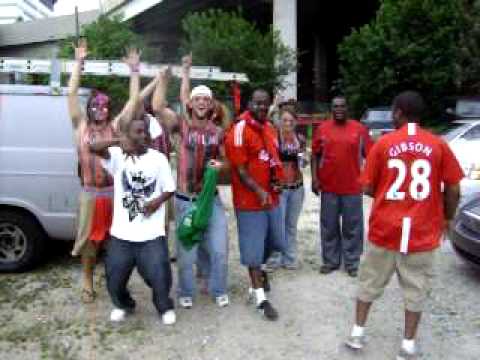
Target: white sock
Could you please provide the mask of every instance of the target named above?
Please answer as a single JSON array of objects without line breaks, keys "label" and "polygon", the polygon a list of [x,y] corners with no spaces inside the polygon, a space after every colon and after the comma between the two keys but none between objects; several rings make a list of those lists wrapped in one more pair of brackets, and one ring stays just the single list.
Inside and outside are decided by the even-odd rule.
[{"label": "white sock", "polygon": [[355,324],[352,329],[351,337],[359,337],[364,335],[365,327],[362,327]]},{"label": "white sock", "polygon": [[403,339],[402,342],[402,348],[409,353],[414,353],[415,351],[415,341],[414,339],[410,340],[406,339]]},{"label": "white sock", "polygon": [[266,300],[266,298],[265,293],[263,288],[257,288],[259,289],[254,289],[254,292],[257,306],[261,304],[262,302]]}]

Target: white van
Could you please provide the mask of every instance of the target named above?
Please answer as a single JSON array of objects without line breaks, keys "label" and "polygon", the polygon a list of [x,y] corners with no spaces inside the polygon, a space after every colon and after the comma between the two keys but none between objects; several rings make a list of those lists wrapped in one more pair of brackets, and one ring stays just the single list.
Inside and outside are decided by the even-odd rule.
[{"label": "white van", "polygon": [[[56,91],[46,86],[0,85],[0,272],[21,271],[29,269],[41,259],[47,243],[50,239],[70,240],[74,238],[78,194],[80,189],[80,183],[77,173],[77,155],[72,126],[67,107],[67,88],[62,88]],[[86,102],[88,91],[83,88],[79,93],[82,101]]]}]

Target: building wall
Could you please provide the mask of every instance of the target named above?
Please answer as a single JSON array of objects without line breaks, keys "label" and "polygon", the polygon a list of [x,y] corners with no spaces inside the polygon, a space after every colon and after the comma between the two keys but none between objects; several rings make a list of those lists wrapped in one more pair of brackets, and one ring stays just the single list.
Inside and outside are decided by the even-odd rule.
[{"label": "building wall", "polygon": [[26,0],[0,0],[0,24],[9,24],[21,21],[29,21],[49,17],[53,15],[53,5],[54,1]]}]

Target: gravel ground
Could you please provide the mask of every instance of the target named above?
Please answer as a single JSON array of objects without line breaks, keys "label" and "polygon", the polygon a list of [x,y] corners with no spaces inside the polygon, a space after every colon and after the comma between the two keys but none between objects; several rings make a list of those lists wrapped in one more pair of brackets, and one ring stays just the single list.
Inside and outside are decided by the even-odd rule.
[{"label": "gravel ground", "polygon": [[[232,305],[220,310],[207,296],[199,295],[192,310],[177,310],[177,324],[171,327],[163,326],[150,301],[150,292],[135,272],[129,287],[137,301],[137,311],[124,324],[112,325],[108,320],[111,304],[106,293],[103,266],[97,271],[98,299],[94,305],[84,306],[79,302],[80,290],[81,268],[77,260],[68,257],[69,246],[53,243],[57,250],[47,264],[29,274],[0,274],[0,359],[126,359],[204,360],[267,359],[364,359],[379,360],[394,359],[402,337],[403,313],[401,294],[397,281],[393,281],[387,289],[383,298],[376,303],[371,314],[368,330],[368,346],[362,354],[352,354],[343,347],[342,342],[351,328],[356,283],[342,271],[326,276],[319,275],[318,236],[318,199],[308,192],[299,225],[299,248],[301,267],[298,271],[281,270],[273,275],[271,299],[281,314],[277,323],[265,322],[246,301],[247,279],[245,270],[240,267],[235,224],[229,190],[224,188],[222,195],[227,205],[230,221],[230,262],[229,287]],[[480,358],[480,275],[456,258],[449,245],[445,243],[440,254],[434,288],[419,332],[420,359],[474,360]],[[366,214],[371,203],[365,199]]]}]

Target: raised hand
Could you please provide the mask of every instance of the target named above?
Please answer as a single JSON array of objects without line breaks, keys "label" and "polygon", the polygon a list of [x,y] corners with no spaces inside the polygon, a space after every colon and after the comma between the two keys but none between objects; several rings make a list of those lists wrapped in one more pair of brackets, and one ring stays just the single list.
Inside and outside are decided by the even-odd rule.
[{"label": "raised hand", "polygon": [[127,64],[132,71],[138,71],[139,69],[141,52],[136,48],[130,48],[128,49],[127,50],[127,54],[128,55],[123,58],[124,63]]},{"label": "raised hand", "polygon": [[172,70],[170,65],[167,65],[169,66],[163,68],[159,71],[158,76],[161,80],[168,81],[171,79],[172,75]]},{"label": "raised hand", "polygon": [[75,49],[75,59],[79,61],[84,61],[88,54],[87,44],[87,40],[83,38],[79,40],[78,45]]},{"label": "raised hand", "polygon": [[192,65],[192,53],[190,53],[182,58],[182,69],[185,70],[190,70],[190,69]]}]

